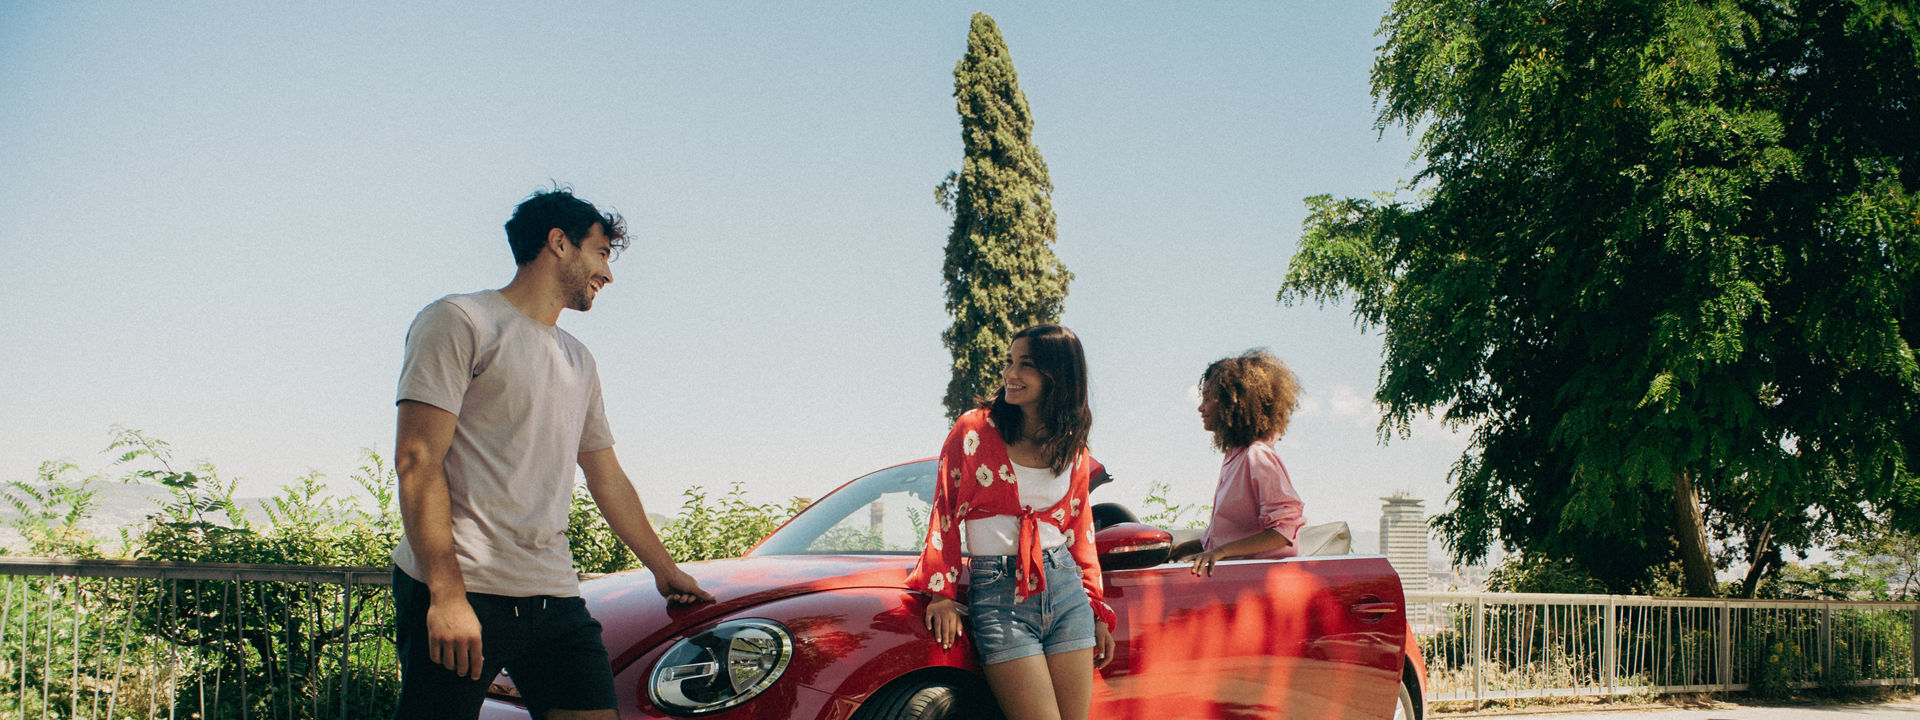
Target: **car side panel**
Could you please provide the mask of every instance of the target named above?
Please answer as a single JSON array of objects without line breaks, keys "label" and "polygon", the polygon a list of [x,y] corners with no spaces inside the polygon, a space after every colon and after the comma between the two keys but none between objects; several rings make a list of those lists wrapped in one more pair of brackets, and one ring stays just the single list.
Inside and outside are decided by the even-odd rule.
[{"label": "car side panel", "polygon": [[[1107,574],[1105,594],[1120,616],[1115,659],[1096,679],[1094,717],[1191,718],[1297,717],[1361,719],[1391,718],[1397,699],[1405,636],[1404,599],[1397,577],[1383,557],[1347,557],[1225,562],[1208,578],[1194,577],[1182,563]],[[1384,603],[1395,610],[1385,615],[1356,615],[1353,605]]]}]

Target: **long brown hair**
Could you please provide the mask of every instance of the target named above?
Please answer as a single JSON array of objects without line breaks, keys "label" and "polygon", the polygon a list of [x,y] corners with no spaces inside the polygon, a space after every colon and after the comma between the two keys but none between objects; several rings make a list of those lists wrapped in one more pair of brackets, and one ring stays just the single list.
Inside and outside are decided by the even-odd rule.
[{"label": "long brown hair", "polygon": [[1236,357],[1225,358],[1210,364],[1201,377],[1199,390],[1203,398],[1213,400],[1215,407],[1214,445],[1221,450],[1247,446],[1259,441],[1283,436],[1298,402],[1300,387],[1296,376],[1287,366],[1264,349],[1254,349]]},{"label": "long brown hair", "polygon": [[[1091,423],[1091,414],[1088,404],[1087,375],[1084,352],[1081,343],[1072,331],[1060,325],[1042,324],[1023,329],[1010,338],[1009,347],[1014,340],[1027,339],[1029,353],[1044,382],[1036,412],[1041,428],[1038,439],[1043,455],[1054,473],[1064,473],[1087,444]],[[989,409],[990,416],[1002,436],[1010,443],[1017,442],[1027,419],[1020,408],[1006,401],[1004,387],[992,397],[981,401],[980,406]]]}]

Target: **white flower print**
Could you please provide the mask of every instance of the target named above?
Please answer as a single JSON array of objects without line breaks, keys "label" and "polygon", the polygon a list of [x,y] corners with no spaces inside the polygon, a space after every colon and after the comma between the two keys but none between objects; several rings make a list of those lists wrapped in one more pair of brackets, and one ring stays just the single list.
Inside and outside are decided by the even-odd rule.
[{"label": "white flower print", "polygon": [[1064,532],[1067,546],[1073,545],[1075,538],[1075,530],[1069,529]]},{"label": "white flower print", "polygon": [[1017,484],[1017,477],[1008,466],[1002,465],[998,470],[1001,481]]},{"label": "white flower print", "polygon": [[985,419],[987,424],[991,427],[997,428],[997,424],[992,417],[991,414],[988,414]]},{"label": "white flower print", "polygon": [[948,577],[949,582],[957,581],[958,569],[950,569],[946,574],[947,579]]},{"label": "white flower print", "polygon": [[947,583],[947,577],[943,574],[935,574],[929,578],[928,586],[931,591],[938,592],[943,590]]},{"label": "white flower print", "polygon": [[968,516],[971,510],[971,506],[970,503],[962,503],[959,507],[957,513],[957,517],[964,518]]},{"label": "white flower print", "polygon": [[934,534],[930,536],[930,544],[933,549],[937,551],[943,551],[943,534]]},{"label": "white flower print", "polygon": [[1026,580],[1026,585],[1029,591],[1037,589],[1037,580],[1033,575],[1029,575]]},{"label": "white flower print", "polygon": [[969,430],[963,440],[963,448],[965,455],[970,456],[974,455],[980,443],[979,436],[977,431]]},{"label": "white flower print", "polygon": [[1071,499],[1070,504],[1071,512],[1077,515],[1080,511],[1080,507],[1081,503],[1080,499],[1076,497]]},{"label": "white flower print", "polygon": [[979,466],[976,472],[976,479],[981,486],[990,486],[994,479],[994,473],[985,466]]},{"label": "white flower print", "polygon": [[1064,522],[1066,513],[1065,509],[1057,509],[1049,515],[1049,516],[1057,522]]}]

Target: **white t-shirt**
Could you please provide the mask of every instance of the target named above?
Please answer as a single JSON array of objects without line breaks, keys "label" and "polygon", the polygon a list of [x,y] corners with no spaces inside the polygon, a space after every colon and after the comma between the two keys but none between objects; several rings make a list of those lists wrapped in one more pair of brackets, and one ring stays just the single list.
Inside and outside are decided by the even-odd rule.
[{"label": "white t-shirt", "polygon": [[[1018,555],[1019,518],[1007,514],[964,520],[966,548],[970,555]],[[1056,474],[1049,468],[1031,468],[1015,463],[1011,465],[1015,474],[1022,506],[1031,509],[1043,509],[1051,507],[1065,497],[1071,485],[1071,468],[1065,473]],[[1042,548],[1052,548],[1067,543],[1064,532],[1046,521],[1036,522],[1038,542]]]},{"label": "white t-shirt", "polygon": [[[578,596],[578,581],[565,533],[579,454],[611,447],[613,441],[604,411],[595,361],[584,345],[565,331],[530,318],[496,291],[450,295],[423,308],[409,329],[397,400],[422,402],[457,415],[457,427],[443,465],[448,483],[454,547],[468,591],[507,596]],[[404,537],[392,553],[398,567],[419,581],[428,580]]]}]

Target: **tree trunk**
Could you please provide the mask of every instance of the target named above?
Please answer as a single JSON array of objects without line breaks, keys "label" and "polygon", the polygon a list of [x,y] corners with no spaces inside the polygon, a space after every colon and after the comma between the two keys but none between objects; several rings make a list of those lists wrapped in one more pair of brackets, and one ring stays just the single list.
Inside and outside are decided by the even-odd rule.
[{"label": "tree trunk", "polygon": [[1747,555],[1748,571],[1741,585],[1740,598],[1752,599],[1756,593],[1758,583],[1776,567],[1783,558],[1773,542],[1771,534],[1771,527],[1773,523],[1769,521],[1763,525],[1759,533],[1750,540]]},{"label": "tree trunk", "polygon": [[1689,474],[1682,472],[1675,476],[1672,510],[1683,574],[1683,589],[1690,597],[1713,597],[1717,595],[1714,571],[1708,552],[1706,530],[1697,492]]}]

